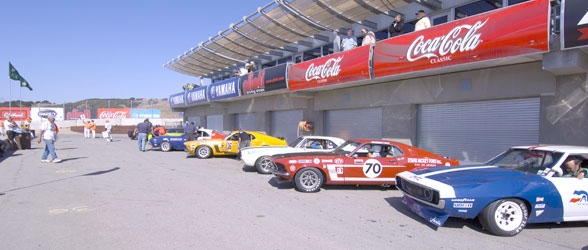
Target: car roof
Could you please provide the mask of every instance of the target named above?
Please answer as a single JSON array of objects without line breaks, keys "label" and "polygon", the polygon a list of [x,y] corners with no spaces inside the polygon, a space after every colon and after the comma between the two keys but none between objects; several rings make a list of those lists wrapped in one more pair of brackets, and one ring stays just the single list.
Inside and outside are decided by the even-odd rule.
[{"label": "car roof", "polygon": [[387,140],[375,139],[350,139],[353,141],[359,142],[363,144],[364,143],[374,143],[389,144],[393,144],[398,145],[398,144],[402,145],[406,145],[404,144],[399,142]]},{"label": "car roof", "polygon": [[532,149],[548,151],[559,152],[569,153],[576,154],[588,154],[588,147],[582,146],[560,145],[536,145],[534,146],[516,146],[511,148],[516,149]]},{"label": "car roof", "polygon": [[303,138],[310,139],[321,139],[337,141],[346,141],[342,139],[337,137],[323,136],[302,136]]}]

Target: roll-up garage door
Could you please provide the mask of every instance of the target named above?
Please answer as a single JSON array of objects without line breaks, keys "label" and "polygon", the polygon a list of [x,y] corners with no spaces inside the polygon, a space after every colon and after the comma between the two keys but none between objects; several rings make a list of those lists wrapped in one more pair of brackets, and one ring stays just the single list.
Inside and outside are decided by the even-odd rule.
[{"label": "roll-up garage door", "polygon": [[540,105],[539,98],[505,100],[459,103],[420,105],[418,110],[417,133],[417,147],[445,156],[457,158],[463,163],[482,163],[513,146],[538,144],[539,132],[539,123]]},{"label": "roll-up garage door", "polygon": [[190,122],[194,122],[194,125],[197,126],[201,126],[202,123],[201,122],[200,116],[189,116],[188,118],[187,116],[187,121]]},{"label": "roll-up garage door", "polygon": [[236,114],[235,117],[235,125],[234,129],[237,130],[241,128],[244,130],[255,131],[256,129],[256,118],[255,113],[246,113],[242,114]]},{"label": "roll-up garage door", "polygon": [[333,110],[326,111],[325,120],[326,135],[330,136],[334,136],[346,139],[351,139],[355,138],[360,139],[382,139],[382,108],[369,108],[367,109]]},{"label": "roll-up garage door", "polygon": [[303,115],[302,110],[290,110],[286,111],[274,111],[270,113],[271,117],[270,122],[270,135],[277,137],[284,137],[288,143],[296,139],[298,123],[303,119]]},{"label": "roll-up garage door", "polygon": [[206,117],[207,121],[207,128],[210,129],[214,130],[221,133],[223,132],[223,115],[209,115]]}]

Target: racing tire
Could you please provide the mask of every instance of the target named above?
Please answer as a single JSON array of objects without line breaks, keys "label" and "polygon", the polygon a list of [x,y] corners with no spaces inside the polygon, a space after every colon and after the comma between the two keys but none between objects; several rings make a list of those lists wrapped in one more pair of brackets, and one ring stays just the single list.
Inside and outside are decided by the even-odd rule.
[{"label": "racing tire", "polygon": [[271,169],[276,169],[276,167],[275,163],[266,156],[262,156],[256,161],[255,166],[256,171],[260,174],[271,174]]},{"label": "racing tire", "polygon": [[210,147],[203,145],[197,147],[195,152],[196,156],[201,159],[209,158],[212,154],[212,150]]},{"label": "racing tire", "polygon": [[172,148],[171,143],[167,142],[163,142],[160,146],[161,151],[166,152],[168,152],[172,150]]},{"label": "racing tire", "polygon": [[297,172],[294,179],[297,190],[304,192],[318,192],[323,183],[323,176],[321,172],[317,169],[313,167],[307,167],[302,169]]},{"label": "racing tire", "polygon": [[5,152],[3,153],[8,153],[9,149],[10,151],[10,146],[8,142],[4,140],[0,140],[0,147],[1,151]]},{"label": "racing tire", "polygon": [[488,205],[481,213],[479,217],[479,221],[484,228],[491,233],[500,236],[514,236],[521,232],[527,224],[528,216],[528,209],[526,205],[522,200],[510,198],[508,199],[503,199],[495,201]]}]

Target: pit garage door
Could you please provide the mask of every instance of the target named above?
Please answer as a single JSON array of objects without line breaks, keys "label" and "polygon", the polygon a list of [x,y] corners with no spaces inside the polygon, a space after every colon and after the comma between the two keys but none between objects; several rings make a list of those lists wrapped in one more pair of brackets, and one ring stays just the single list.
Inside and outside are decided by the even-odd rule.
[{"label": "pit garage door", "polygon": [[538,144],[539,132],[539,121],[540,107],[539,98],[505,100],[459,103],[423,105],[419,105],[417,121],[417,147],[445,156],[457,158],[464,164],[485,162],[500,153],[512,146],[521,145],[531,145]]},{"label": "pit garage door", "polygon": [[355,138],[360,139],[382,139],[382,108],[370,108],[368,109],[333,110],[325,111],[325,121],[326,135],[338,137],[345,139],[351,139]]},{"label": "pit garage door", "polygon": [[255,131],[256,129],[256,118],[255,113],[245,113],[243,114],[235,114],[235,125],[234,129],[237,130],[241,128],[245,130]]},{"label": "pit garage door", "polygon": [[271,118],[270,121],[270,135],[277,137],[284,137],[288,143],[289,143],[296,139],[298,123],[303,119],[303,114],[302,110],[289,110],[287,111],[274,111],[270,113]]},{"label": "pit garage door", "polygon": [[223,115],[209,115],[206,117],[207,121],[206,123],[208,129],[211,129],[216,131],[222,133],[224,129],[223,128]]},{"label": "pit garage door", "polygon": [[191,116],[187,117],[187,121],[190,122],[194,122],[195,126],[200,126],[202,125],[200,116],[194,116],[190,117]]}]

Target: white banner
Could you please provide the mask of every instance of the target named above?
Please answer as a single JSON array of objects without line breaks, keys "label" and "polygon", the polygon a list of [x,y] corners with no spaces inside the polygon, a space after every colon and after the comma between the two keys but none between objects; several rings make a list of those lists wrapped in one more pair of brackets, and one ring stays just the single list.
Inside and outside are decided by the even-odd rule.
[{"label": "white banner", "polygon": [[60,121],[64,120],[64,109],[62,108],[58,108],[46,107],[48,108],[42,107],[35,107],[31,108],[31,118],[34,120],[38,121],[42,121],[46,120],[46,119],[49,114],[53,114],[54,115],[56,120]]}]

